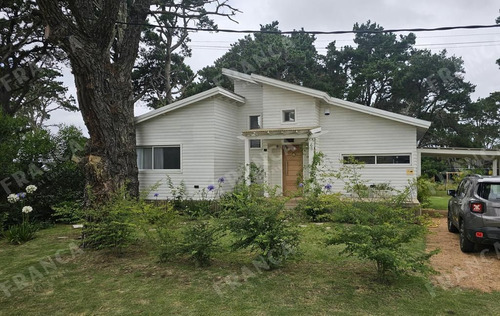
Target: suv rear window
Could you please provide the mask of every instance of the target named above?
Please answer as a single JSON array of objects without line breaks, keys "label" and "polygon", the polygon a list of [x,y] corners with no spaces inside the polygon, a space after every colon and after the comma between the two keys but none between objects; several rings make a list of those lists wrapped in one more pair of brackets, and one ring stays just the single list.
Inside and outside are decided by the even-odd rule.
[{"label": "suv rear window", "polygon": [[480,183],[478,187],[478,194],[481,198],[489,200],[500,200],[500,183]]}]

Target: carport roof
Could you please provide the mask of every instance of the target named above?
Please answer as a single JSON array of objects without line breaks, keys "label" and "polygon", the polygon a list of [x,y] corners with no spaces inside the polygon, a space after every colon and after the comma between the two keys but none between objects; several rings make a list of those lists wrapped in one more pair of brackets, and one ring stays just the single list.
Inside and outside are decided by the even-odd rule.
[{"label": "carport roof", "polygon": [[419,148],[418,151],[423,157],[430,157],[453,158],[470,158],[486,160],[493,160],[500,159],[500,150],[485,149],[471,148],[462,148],[451,147],[447,148]]}]

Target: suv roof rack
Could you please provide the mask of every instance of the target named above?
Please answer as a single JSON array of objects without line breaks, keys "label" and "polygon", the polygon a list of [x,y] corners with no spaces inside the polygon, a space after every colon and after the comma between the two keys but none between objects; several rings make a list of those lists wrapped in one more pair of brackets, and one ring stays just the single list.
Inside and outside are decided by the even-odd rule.
[{"label": "suv roof rack", "polygon": [[475,177],[482,178],[485,176],[478,174],[470,174],[465,177]]}]

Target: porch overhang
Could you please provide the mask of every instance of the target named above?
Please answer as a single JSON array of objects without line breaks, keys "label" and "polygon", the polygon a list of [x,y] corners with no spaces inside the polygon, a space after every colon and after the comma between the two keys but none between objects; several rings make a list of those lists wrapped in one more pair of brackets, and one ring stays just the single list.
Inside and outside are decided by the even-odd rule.
[{"label": "porch overhang", "polygon": [[316,137],[321,133],[321,127],[302,127],[298,128],[287,128],[265,129],[258,129],[243,131],[242,135],[247,138],[256,138],[264,140],[275,139],[303,138]]}]

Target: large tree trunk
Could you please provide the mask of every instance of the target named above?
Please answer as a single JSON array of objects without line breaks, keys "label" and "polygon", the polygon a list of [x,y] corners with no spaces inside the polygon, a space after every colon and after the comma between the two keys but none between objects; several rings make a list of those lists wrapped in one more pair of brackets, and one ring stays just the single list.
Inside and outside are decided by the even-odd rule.
[{"label": "large tree trunk", "polygon": [[[64,50],[69,57],[76,84],[78,103],[90,135],[85,162],[87,185],[87,202],[98,203],[106,201],[113,195],[125,188],[132,197],[138,197],[138,171],[136,162],[133,90],[131,80],[132,69],[138,53],[142,24],[146,22],[151,0],[140,0],[130,1],[120,0],[92,1],[82,0],[68,1],[66,10],[61,10],[61,3],[56,0],[37,0],[44,18],[47,24],[46,37]],[[71,17],[66,13],[71,11]]]},{"label": "large tree trunk", "polygon": [[124,73],[117,68],[117,66],[105,61],[97,61],[94,54],[86,56],[79,56],[79,60],[71,63],[78,93],[78,99],[83,118],[89,132],[90,138],[87,149],[87,155],[85,159],[85,168],[87,183],[94,198],[98,201],[106,200],[107,196],[125,188],[132,197],[138,196],[138,173],[135,146],[136,142],[134,120],[134,104],[130,73]]}]

